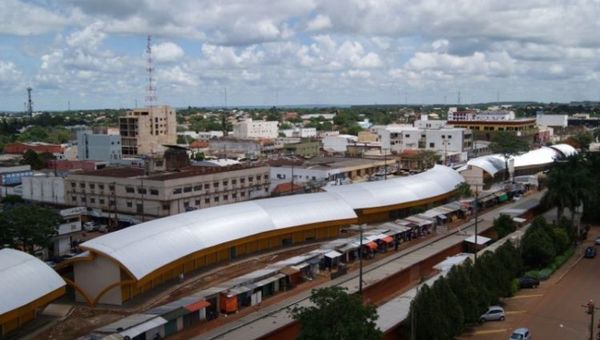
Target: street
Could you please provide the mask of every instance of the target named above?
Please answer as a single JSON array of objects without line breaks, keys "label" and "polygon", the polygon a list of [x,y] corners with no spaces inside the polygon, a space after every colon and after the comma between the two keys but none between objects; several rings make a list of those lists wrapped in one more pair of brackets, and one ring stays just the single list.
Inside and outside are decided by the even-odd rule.
[{"label": "street", "polygon": [[[600,256],[592,259],[581,258],[584,248],[593,244],[594,240],[600,233],[600,227],[594,227],[589,231],[588,239],[569,261],[536,289],[522,289],[513,297],[505,300],[506,321],[488,322],[469,331],[458,339],[508,339],[513,329],[520,327],[528,327],[534,339],[589,339],[590,317],[583,306],[591,299],[600,306]],[[597,326],[600,318],[600,310],[595,314],[594,336],[600,330]]]}]

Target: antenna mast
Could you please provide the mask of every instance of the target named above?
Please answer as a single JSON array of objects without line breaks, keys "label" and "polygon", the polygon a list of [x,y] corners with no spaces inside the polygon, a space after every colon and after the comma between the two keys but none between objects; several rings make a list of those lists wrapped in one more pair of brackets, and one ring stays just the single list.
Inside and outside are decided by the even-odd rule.
[{"label": "antenna mast", "polygon": [[146,54],[147,56],[147,69],[146,67],[147,75],[147,91],[145,99],[145,103],[147,107],[153,107],[156,103],[157,99],[156,92],[156,88],[154,84],[153,71],[154,70],[153,65],[151,45],[151,35],[148,35],[147,40]]},{"label": "antenna mast", "polygon": [[34,117],[33,116],[33,104],[31,96],[32,90],[31,86],[27,88],[28,97],[27,108],[27,112],[30,118]]}]

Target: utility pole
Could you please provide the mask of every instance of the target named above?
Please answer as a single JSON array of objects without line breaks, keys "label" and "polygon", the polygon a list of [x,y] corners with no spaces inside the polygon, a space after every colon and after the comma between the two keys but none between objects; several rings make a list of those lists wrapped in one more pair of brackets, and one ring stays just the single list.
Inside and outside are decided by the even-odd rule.
[{"label": "utility pole", "polygon": [[599,310],[600,308],[596,307],[592,299],[586,304],[581,306],[587,309],[586,313],[590,315],[590,340],[594,340],[594,322],[595,310]]},{"label": "utility pole", "polygon": [[476,186],[475,189],[475,225],[474,223],[475,230],[474,239],[475,247],[474,258],[474,262],[478,261],[477,260],[477,250],[478,246],[477,242],[478,232],[478,197],[479,193],[478,186]]},{"label": "utility pole", "polygon": [[385,148],[383,149],[384,155],[384,180],[387,180],[387,156],[386,158],[387,153]]},{"label": "utility pole", "polygon": [[141,181],[141,186],[140,190],[141,194],[141,214],[142,222],[145,222],[145,215],[144,202],[145,190],[146,190],[144,187],[144,179],[142,176]]},{"label": "utility pole", "polygon": [[360,235],[359,258],[359,293],[362,297],[363,279],[363,224],[359,225]]}]

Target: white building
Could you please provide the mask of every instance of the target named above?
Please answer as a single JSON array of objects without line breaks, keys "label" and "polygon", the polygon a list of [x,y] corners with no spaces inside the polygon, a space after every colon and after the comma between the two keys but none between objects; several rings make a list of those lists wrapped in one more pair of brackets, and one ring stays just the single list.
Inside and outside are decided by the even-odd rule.
[{"label": "white building", "polygon": [[35,174],[37,175],[22,178],[22,198],[29,201],[50,203],[57,204],[65,204],[65,186],[64,179],[65,178],[46,174]]},{"label": "white building", "polygon": [[443,120],[429,120],[429,116],[426,114],[422,114],[420,120],[415,120],[413,124],[415,128],[416,127],[422,129],[438,129],[446,126],[447,125],[447,121]]},{"label": "white building", "polygon": [[281,134],[282,133],[287,137],[308,138],[313,138],[317,137],[317,132],[316,128],[305,128],[293,127],[295,128],[280,130]]},{"label": "white building", "polygon": [[122,156],[121,152],[122,148],[121,141],[121,136],[117,134],[95,134],[89,130],[86,130],[77,132],[78,156],[78,160],[94,160],[110,162],[120,160]]},{"label": "white building", "polygon": [[348,135],[340,134],[338,135],[329,135],[324,137],[322,141],[323,143],[323,150],[327,152],[346,152],[348,144],[353,144],[358,142],[358,137],[353,135]]},{"label": "white building", "polygon": [[536,117],[536,124],[540,126],[555,127],[567,127],[568,125],[568,115],[555,115],[541,114],[537,114]]},{"label": "white building", "polygon": [[254,121],[251,119],[247,119],[243,121],[234,124],[233,129],[233,136],[240,139],[268,138],[272,139],[277,138],[279,133],[277,121]]},{"label": "white building", "polygon": [[500,110],[493,110],[481,111],[472,110],[458,111],[448,111],[448,121],[502,121],[513,120],[515,119],[515,115],[514,111]]},{"label": "white building", "polygon": [[224,135],[222,131],[202,131],[198,132],[192,131],[184,131],[182,132],[177,132],[178,137],[179,136],[183,136],[188,137],[192,140],[209,140],[217,138],[223,137]]},{"label": "white building", "polygon": [[64,209],[59,212],[63,222],[58,226],[56,235],[54,236],[53,241],[54,246],[53,253],[54,256],[61,256],[70,252],[74,234],[80,232],[82,229],[82,221],[81,216],[87,213],[86,208],[84,207],[76,207],[74,208]]}]

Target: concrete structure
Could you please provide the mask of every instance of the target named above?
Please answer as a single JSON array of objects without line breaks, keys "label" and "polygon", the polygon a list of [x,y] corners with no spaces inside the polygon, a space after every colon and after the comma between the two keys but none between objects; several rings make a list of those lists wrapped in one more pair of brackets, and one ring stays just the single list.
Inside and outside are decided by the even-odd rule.
[{"label": "concrete structure", "polygon": [[119,160],[122,158],[122,153],[121,136],[112,134],[94,134],[91,130],[77,131],[78,159],[81,160],[93,160],[109,162]]},{"label": "concrete structure", "polygon": [[473,145],[473,137],[470,130],[462,128],[445,127],[435,128],[427,128],[423,129],[407,125],[389,125],[384,127],[380,127],[376,130],[379,135],[382,142],[382,148],[389,150],[394,153],[401,153],[407,150],[430,150],[435,151],[442,156],[443,161],[447,159],[456,162],[466,161],[469,153]]},{"label": "concrete structure", "polygon": [[106,217],[124,214],[143,220],[172,215],[190,210],[210,207],[262,197],[269,196],[269,167],[259,164],[251,164],[226,167],[212,167],[190,166],[173,171],[167,171],[144,175],[144,168],[107,168],[95,171],[71,173],[65,180],[65,200],[68,205],[101,209]]},{"label": "concrete structure", "polygon": [[24,177],[30,176],[33,174],[30,165],[23,165],[19,166],[0,167],[0,186],[8,186],[21,184]]},{"label": "concrete structure", "polygon": [[515,114],[513,111],[495,110],[484,111],[470,110],[460,111],[448,112],[448,121],[506,121],[515,119]]},{"label": "concrete structure", "polygon": [[65,182],[63,177],[51,175],[53,174],[36,173],[34,176],[23,177],[22,190],[22,198],[28,201],[48,203],[60,205],[65,205]]},{"label": "concrete structure", "polygon": [[61,223],[57,228],[57,233],[53,238],[53,256],[61,256],[70,253],[74,235],[82,231],[82,215],[88,214],[85,207],[76,207],[74,208],[64,209],[59,212],[62,219]]},{"label": "concrete structure", "polygon": [[79,300],[84,300],[91,304],[101,303],[120,304],[165,282],[176,279],[180,275],[219,262],[233,259],[239,256],[309,241],[339,236],[341,228],[351,223],[388,219],[395,216],[408,215],[410,208],[447,200],[463,180],[454,170],[440,165],[430,170],[415,176],[338,187],[330,192],[289,196],[245,202],[194,211],[140,224],[87,241],[80,246],[87,251],[72,260]]},{"label": "concrete structure", "polygon": [[254,121],[251,119],[247,119],[245,120],[234,124],[232,136],[236,138],[244,139],[268,138],[272,139],[277,138],[279,134],[278,125],[279,123],[276,121]]},{"label": "concrete structure", "polygon": [[2,292],[0,300],[0,337],[4,337],[34,318],[46,305],[65,294],[65,282],[55,271],[40,260],[33,256],[14,249],[6,248],[0,250],[0,288]]},{"label": "concrete structure", "polygon": [[554,127],[560,127],[564,128],[568,126],[568,115],[564,115],[544,114],[540,113],[536,115],[536,123],[541,126]]},{"label": "concrete structure", "polygon": [[348,145],[350,145],[358,142],[358,136],[340,134],[338,135],[329,135],[325,136],[322,140],[323,146],[323,150],[327,152],[334,153],[346,153]]},{"label": "concrete structure", "polygon": [[224,136],[223,131],[201,131],[197,132],[193,131],[184,131],[182,132],[177,132],[178,137],[179,136],[185,136],[186,138],[190,138],[190,140],[199,140],[206,141],[217,138],[220,138]]},{"label": "concrete structure", "polygon": [[455,127],[466,128],[472,130],[476,138],[487,140],[491,139],[495,132],[502,131],[514,132],[516,136],[523,137],[527,137],[533,144],[536,132],[537,134],[536,120],[532,118],[530,119],[516,119],[513,111],[484,111],[478,112],[474,110],[468,110],[466,111],[460,111],[449,113],[447,124]]},{"label": "concrete structure", "polygon": [[291,154],[302,157],[309,158],[317,156],[320,154],[320,147],[321,145],[319,141],[305,140],[297,143],[288,143],[284,144],[283,149],[284,154]]},{"label": "concrete structure", "polygon": [[174,109],[168,106],[155,106],[153,107],[135,109],[127,112],[125,116],[119,118],[119,128],[122,140],[122,156],[149,155],[164,152],[163,144],[175,145],[177,141],[176,126],[176,113]]},{"label": "concrete structure", "polygon": [[287,137],[309,138],[316,138],[317,136],[317,132],[316,128],[294,127],[295,128],[280,130],[281,134],[282,133]]}]

